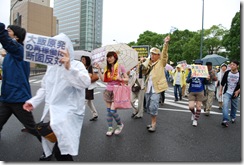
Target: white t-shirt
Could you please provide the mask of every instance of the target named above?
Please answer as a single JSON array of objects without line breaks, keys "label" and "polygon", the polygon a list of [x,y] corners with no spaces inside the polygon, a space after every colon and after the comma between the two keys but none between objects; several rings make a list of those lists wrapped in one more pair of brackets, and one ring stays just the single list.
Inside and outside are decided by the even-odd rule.
[{"label": "white t-shirt", "polygon": [[238,72],[234,74],[230,72],[228,73],[227,84],[228,88],[226,92],[227,92],[227,93],[232,95],[236,87],[239,80],[239,72]]}]

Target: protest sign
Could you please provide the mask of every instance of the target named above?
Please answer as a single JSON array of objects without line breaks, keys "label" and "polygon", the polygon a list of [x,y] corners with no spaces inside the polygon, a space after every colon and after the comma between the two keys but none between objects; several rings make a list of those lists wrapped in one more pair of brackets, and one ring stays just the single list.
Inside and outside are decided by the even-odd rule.
[{"label": "protest sign", "polygon": [[182,69],[185,70],[187,66],[187,64],[186,60],[181,61],[177,62],[177,64],[181,64]]},{"label": "protest sign", "polygon": [[55,39],[51,37],[44,36],[30,33],[26,33],[26,38],[24,42],[24,60],[27,61],[40,64],[47,65],[57,65],[61,66],[62,65],[59,61],[63,56],[60,52],[59,50],[65,50],[65,45],[67,44],[63,41]]},{"label": "protest sign", "polygon": [[208,74],[208,69],[206,65],[191,65],[192,69],[192,76],[195,77],[204,77],[204,78],[208,77],[209,73]]},{"label": "protest sign", "polygon": [[106,53],[107,55],[106,48],[104,47],[100,47],[102,48],[98,48],[92,51],[91,57],[92,63],[100,63],[105,61]]},{"label": "protest sign", "polygon": [[150,53],[149,52],[149,46],[147,45],[141,45],[139,46],[132,46],[132,48],[136,50],[138,53],[138,57],[148,57]]}]

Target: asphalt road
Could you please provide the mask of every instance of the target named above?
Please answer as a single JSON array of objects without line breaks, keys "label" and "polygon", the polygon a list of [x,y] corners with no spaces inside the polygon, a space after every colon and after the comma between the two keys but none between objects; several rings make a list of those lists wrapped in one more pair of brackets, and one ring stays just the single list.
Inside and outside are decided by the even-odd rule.
[{"label": "asphalt road", "polygon": [[[100,81],[100,87],[96,88],[95,93],[95,106],[99,114],[98,121],[89,121],[91,114],[90,110],[86,110],[80,141],[79,155],[74,157],[75,162],[90,163],[103,163],[107,162],[112,163],[126,163],[130,162],[134,163],[145,162],[151,163],[192,162],[212,163],[219,162],[235,162],[240,163],[242,160],[242,143],[240,111],[238,111],[237,123],[230,124],[228,128],[223,128],[221,125],[222,115],[220,110],[218,110],[216,101],[215,99],[211,114],[208,118],[204,113],[201,114],[197,127],[192,127],[191,115],[187,107],[187,97],[175,104],[173,96],[173,91],[171,87],[166,92],[166,99],[165,104],[160,106],[157,121],[157,130],[153,133],[149,133],[145,126],[150,123],[150,117],[146,112],[141,119],[131,119],[132,110],[119,110],[119,114],[125,126],[120,135],[109,137],[105,135],[107,128],[105,104],[102,97],[102,93],[104,89]],[[22,125],[13,115],[2,129],[2,137],[0,141],[0,160],[7,162],[33,162],[38,161],[39,157],[42,153],[42,149],[41,145],[36,138],[29,134],[21,132]],[[37,76],[30,79],[33,96],[40,85],[41,76]],[[36,122],[40,120],[42,112],[43,104],[33,111]],[[51,161],[56,161],[54,157]]]}]

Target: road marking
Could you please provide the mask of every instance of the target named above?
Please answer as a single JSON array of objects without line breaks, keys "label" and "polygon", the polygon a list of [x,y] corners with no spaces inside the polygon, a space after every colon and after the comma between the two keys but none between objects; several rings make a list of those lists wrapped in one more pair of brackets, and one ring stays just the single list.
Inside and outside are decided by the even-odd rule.
[{"label": "road marking", "polygon": [[33,79],[31,80],[28,81],[31,82],[38,80],[36,79]]},{"label": "road marking", "polygon": [[34,82],[32,83],[39,83],[43,80],[38,80]]},{"label": "road marking", "polygon": [[96,84],[100,87],[106,87],[106,85],[102,83],[97,81]]},{"label": "road marking", "polygon": [[[183,109],[179,110],[167,108],[158,108],[158,110],[171,111],[180,112],[184,112],[191,113],[191,111],[189,110],[185,110]],[[221,115],[222,115],[222,113],[211,111],[210,110],[210,114]],[[240,115],[241,114],[237,114],[235,115],[239,117]],[[202,109],[201,112],[201,113],[205,113]]]},{"label": "road marking", "polygon": [[94,92],[94,95],[102,93],[100,92]]}]

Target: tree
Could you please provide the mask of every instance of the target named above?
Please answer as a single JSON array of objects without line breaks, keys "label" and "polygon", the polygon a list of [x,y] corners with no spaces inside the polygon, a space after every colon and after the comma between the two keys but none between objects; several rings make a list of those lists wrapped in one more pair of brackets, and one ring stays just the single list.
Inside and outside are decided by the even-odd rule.
[{"label": "tree", "polygon": [[204,47],[208,50],[208,54],[218,54],[219,50],[219,49],[223,47],[222,42],[223,36],[227,34],[227,31],[221,24],[217,26],[215,25],[213,25],[210,29],[206,29],[204,33]]},{"label": "tree", "polygon": [[225,47],[228,52],[229,50],[229,57],[228,55],[229,60],[239,60],[240,62],[240,33],[241,35],[240,26],[240,12],[241,11],[237,12],[232,20],[231,27],[229,31],[223,38],[223,44]]},{"label": "tree", "polygon": [[158,34],[154,32],[149,31],[145,31],[144,33],[139,35],[139,39],[137,41],[137,45],[149,45],[150,48],[155,47],[159,48],[161,50],[163,46],[164,40],[164,39],[166,36],[167,35]]},{"label": "tree", "polygon": [[169,60],[175,62],[185,60],[187,59],[184,57],[184,51],[186,51],[186,49],[184,49],[185,45],[189,44],[189,42],[194,35],[195,33],[188,30],[180,31],[181,30],[177,30],[172,33],[174,34],[171,34],[171,40],[169,49],[168,54],[169,52]]}]

